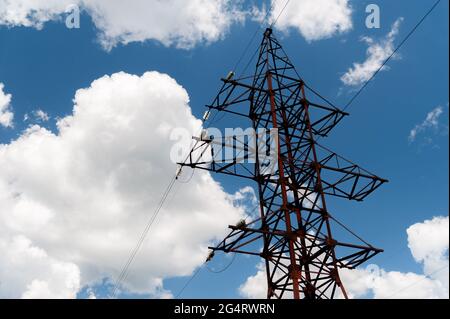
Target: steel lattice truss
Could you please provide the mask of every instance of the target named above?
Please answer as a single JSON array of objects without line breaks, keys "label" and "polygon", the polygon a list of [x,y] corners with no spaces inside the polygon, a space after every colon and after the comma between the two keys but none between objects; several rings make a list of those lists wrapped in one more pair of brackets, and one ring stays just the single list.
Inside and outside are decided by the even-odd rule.
[{"label": "steel lattice truss", "polygon": [[[258,60],[254,76],[240,79],[222,79],[223,85],[219,93],[209,108],[221,112],[225,112],[248,119],[254,129],[277,129],[277,155],[270,165],[263,163],[258,151],[262,143],[258,140],[253,144],[238,136],[225,137],[219,140],[203,136],[199,138],[186,163],[179,163],[185,166],[251,179],[257,183],[259,198],[259,218],[250,223],[242,222],[234,226],[230,226],[231,232],[218,246],[211,249],[228,253],[240,253],[258,256],[264,259],[267,276],[267,298],[304,298],[308,299],[348,297],[339,276],[339,268],[354,268],[383,250],[377,249],[351,233],[357,244],[341,242],[332,237],[331,225],[335,220],[327,209],[326,195],[361,201],[386,181],[368,172],[317,143],[316,138],[326,136],[346,114],[329,103],[320,105],[307,99],[306,91],[319,98],[299,77],[292,64],[279,43],[274,37],[271,29],[267,29],[260,47]],[[217,149],[234,148],[228,157]],[[248,164],[249,153],[256,154],[254,163]],[[254,243],[262,244],[262,248]]]}]

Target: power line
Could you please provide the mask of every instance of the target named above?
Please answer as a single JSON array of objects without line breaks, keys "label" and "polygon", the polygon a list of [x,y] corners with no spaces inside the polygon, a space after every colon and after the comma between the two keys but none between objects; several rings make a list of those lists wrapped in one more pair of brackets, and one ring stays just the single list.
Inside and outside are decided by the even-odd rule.
[{"label": "power line", "polygon": [[[360,95],[363,91],[368,85],[392,58],[400,49],[415,32],[426,19],[433,11],[442,0],[437,0],[431,8],[427,12],[418,22],[414,27],[401,42],[392,53],[382,64],[373,75],[372,75],[349,101],[342,110],[343,112],[347,110],[350,106]],[[327,99],[322,96],[311,88],[304,82],[305,87],[306,87],[315,94],[330,105],[337,108],[334,104]],[[315,140],[317,141],[321,138],[320,136]],[[297,71],[294,69],[298,76],[300,77]]]},{"label": "power line", "polygon": [[[127,277],[129,268],[142,245],[151,227],[155,221],[161,210],[178,178],[181,171],[175,174],[170,181],[161,198],[156,209],[146,225],[135,247],[132,251],[126,263],[123,267],[115,283],[111,297],[115,298],[118,292],[119,288],[121,284]],[[189,158],[189,154],[185,157],[184,164]],[[195,148],[198,142],[197,140],[193,146],[191,145],[192,148]],[[194,176],[192,175],[188,182]],[[172,200],[175,196],[175,193],[172,198]]]},{"label": "power line", "polygon": [[[344,111],[355,101],[368,85],[378,74],[409,39],[422,24],[438,5],[442,0],[437,0],[434,4],[418,22],[414,27],[401,42],[392,53],[372,75],[349,101],[341,111]],[[336,107],[334,104],[307,85],[304,81],[305,88],[306,87],[320,98],[326,102],[331,106]],[[300,77],[300,76],[295,68],[296,75]]]},{"label": "power line", "polygon": [[433,11],[441,1],[442,0],[437,0],[434,4],[420,20],[414,27],[401,42],[388,58],[387,58],[377,70],[364,84],[358,91],[350,100],[346,105],[343,110],[344,111],[350,106],[368,85],[384,67],[399,50],[415,32]]},{"label": "power line", "polygon": [[165,190],[159,203],[156,209],[150,218],[139,239],[136,245],[132,251],[127,261],[123,267],[115,283],[111,297],[115,298],[118,292],[119,288],[121,284],[127,277],[129,268],[141,247],[151,227],[155,221],[170,192],[176,181],[176,177],[173,177]]},{"label": "power line", "polygon": [[[290,1],[291,0],[287,0],[287,1],[275,20],[270,24],[270,28],[272,28],[274,27],[285,10]],[[251,57],[244,69],[241,73],[241,75],[244,75],[246,71],[257,54],[259,50],[259,48],[258,47]],[[273,1],[270,8],[267,12],[264,19],[262,20],[266,21],[268,17],[269,14],[273,12],[272,11],[275,5],[276,1]],[[257,30],[254,36],[255,37],[258,32],[262,29],[263,25],[261,24]]]},{"label": "power line", "polygon": [[231,260],[225,267],[220,270],[217,271],[209,268],[209,267],[206,266],[206,269],[210,272],[215,274],[219,274],[224,272],[228,270],[231,267],[235,260],[237,256],[237,254],[234,254]]},{"label": "power line", "polygon": [[205,263],[201,265],[193,274],[185,284],[175,297],[175,299],[178,299],[189,285],[199,273],[202,269],[205,264]]},{"label": "power line", "polygon": [[215,271],[207,267],[207,262],[204,262],[191,276],[186,282],[179,292],[177,294],[174,299],[178,299],[189,285],[190,285],[200,272],[203,268],[205,268],[210,272],[214,274],[219,274],[224,272],[229,269],[234,262],[236,258],[237,254],[234,254],[229,264],[228,264],[222,269],[218,271]]},{"label": "power line", "polygon": [[[214,274],[218,274],[222,273],[226,271],[231,267],[235,260],[237,256],[236,252],[232,258],[232,259],[229,264],[228,264],[222,269],[218,271],[213,270],[207,267],[206,264],[207,266],[207,261],[202,264],[197,271],[193,273],[193,274],[185,284],[178,294],[176,296],[177,300],[182,293],[190,284],[194,279],[203,267],[206,267],[206,269],[210,272]],[[254,212],[259,206],[259,204],[253,208],[249,211]]]},{"label": "power line", "polygon": [[192,179],[195,173],[195,168],[192,168],[191,170],[191,174],[186,180],[182,180],[179,178],[178,177],[178,182],[182,184],[186,184],[190,183],[190,182]]},{"label": "power line", "polygon": [[[263,24],[259,24],[258,28],[255,31],[253,35],[245,48],[243,52],[239,58],[233,69],[234,72],[236,72],[238,67],[242,61],[244,57],[248,51],[250,49],[251,45],[262,28],[263,26]],[[273,1],[269,9],[266,13],[262,21],[266,21],[269,16],[271,13],[275,3],[277,2],[275,1]],[[251,58],[250,62],[252,60]]]},{"label": "power line", "polygon": [[[239,66],[254,40],[265,24],[266,23],[261,23],[256,30],[239,59],[232,71],[237,72],[237,67]],[[254,52],[250,58],[242,71],[238,77],[244,76],[247,70],[259,51],[259,46]],[[275,20],[270,24],[270,28],[273,28],[276,24],[280,17],[282,15],[290,1],[291,0],[287,0],[287,1]],[[272,2],[270,7],[267,11],[262,21],[268,21],[268,17],[273,13],[272,11],[277,2],[276,0]],[[218,113],[216,112],[211,121],[209,125],[211,125],[216,122],[220,121],[227,114],[225,113],[218,119],[214,120]]]},{"label": "power line", "polygon": [[278,15],[276,19],[272,22],[271,27],[272,29],[275,26],[281,16],[284,12],[286,8],[290,2],[290,0],[287,0],[284,6]]}]

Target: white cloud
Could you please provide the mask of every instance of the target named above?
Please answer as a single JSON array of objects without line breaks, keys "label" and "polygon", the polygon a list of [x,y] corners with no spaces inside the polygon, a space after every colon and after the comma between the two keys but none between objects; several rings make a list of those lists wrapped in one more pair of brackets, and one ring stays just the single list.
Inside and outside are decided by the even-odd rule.
[{"label": "white cloud", "polygon": [[60,19],[71,5],[75,4],[89,14],[98,30],[101,43],[106,49],[110,49],[120,43],[141,42],[148,40],[156,40],[167,46],[175,46],[179,48],[190,48],[199,43],[209,43],[219,40],[225,35],[232,24],[242,20],[244,16],[240,9],[240,1],[222,0],[172,0],[168,1],[152,0],[135,0],[131,1],[115,0],[38,0],[34,1],[24,0],[0,0],[0,25],[42,28],[46,22],[53,20]]},{"label": "white cloud", "polygon": [[[198,132],[201,124],[190,112],[188,93],[170,77],[156,72],[148,72],[141,76],[119,73],[95,80],[89,88],[77,90],[75,97],[73,114],[58,121],[56,134],[38,125],[31,126],[18,139],[0,147],[0,241],[10,243],[18,236],[26,237],[36,249],[44,251],[48,259],[47,269],[36,272],[32,263],[24,263],[22,268],[8,267],[8,285],[0,285],[0,297],[40,296],[65,297],[70,295],[38,274],[52,271],[54,262],[79,268],[80,274],[80,286],[93,286],[104,278],[115,277],[135,246],[138,238],[176,168],[169,158],[171,143],[169,138],[172,127],[181,127],[193,132]],[[233,200],[245,195],[228,195],[207,172],[197,171],[188,185],[178,185],[176,191],[171,194],[130,269],[125,286],[130,291],[164,297],[171,295],[163,289],[163,279],[170,277],[188,275],[205,260],[208,245],[224,236],[227,231],[227,225],[235,223],[245,216],[244,208],[234,204]],[[70,282],[74,271],[62,271],[59,282]],[[8,258],[0,261],[0,269],[12,261]],[[22,272],[27,272],[30,276],[22,277]],[[16,290],[9,290],[9,286],[16,286]],[[15,284],[15,278],[24,282]],[[19,258],[27,258],[25,253]]]},{"label": "white cloud", "polygon": [[38,122],[46,122],[50,120],[50,116],[44,111],[41,109],[36,109],[38,110],[34,110],[31,114],[31,117],[27,112],[24,116],[24,122],[26,122],[32,119],[36,120]]},{"label": "white cloud", "polygon": [[359,269],[342,272],[342,279],[353,298],[367,297],[371,295],[375,298],[423,299],[428,298],[432,299],[449,297],[449,259],[448,255],[449,247],[449,216],[444,217],[442,216],[411,225],[406,231],[408,236],[408,246],[414,259],[423,266],[423,274],[418,274],[409,272],[405,273],[394,271],[386,271],[375,266],[369,267],[365,269]]},{"label": "white cloud", "polygon": [[[341,77],[341,81],[348,86],[359,86],[369,80],[377,70],[381,67],[384,62],[395,50],[394,43],[397,35],[398,35],[400,26],[404,18],[399,18],[393,25],[391,30],[384,39],[377,41],[369,37],[363,37],[362,40],[368,44],[367,57],[365,61],[361,63],[354,63],[353,67],[349,68],[345,74]],[[385,66],[381,70],[386,70],[389,68]]]},{"label": "white cloud", "polygon": [[424,268],[424,274],[432,278],[437,280],[446,286],[448,292],[449,278],[449,274],[448,270],[439,272],[435,274],[435,272],[441,269],[449,264],[448,256],[449,242],[449,217],[436,217],[431,220],[413,225],[407,229],[408,239],[408,245],[414,258],[417,262],[422,263]]},{"label": "white cloud", "polygon": [[45,122],[46,122],[50,119],[49,115],[47,113],[40,109],[33,111],[34,116],[40,121]]},{"label": "white cloud", "polygon": [[347,290],[350,298],[367,298],[371,297],[377,299],[429,299],[448,298],[448,288],[446,289],[441,282],[434,280],[423,275],[410,272],[406,273],[395,271],[387,271],[380,269],[375,272],[369,271],[365,269],[358,269],[354,270],[345,270],[341,272],[341,276]]},{"label": "white cloud", "polygon": [[0,126],[7,127],[12,127],[13,123],[13,118],[14,116],[10,108],[10,105],[12,97],[11,94],[6,94],[4,91],[4,84],[0,82]]},{"label": "white cloud", "polygon": [[[271,0],[272,11],[269,18],[272,23],[278,18],[275,27],[279,30],[286,32],[291,29],[295,29],[308,41],[314,41],[329,38],[337,34],[344,33],[352,29],[352,22],[351,18],[352,10],[348,0],[301,0],[291,1],[281,15],[280,14],[285,6],[286,2],[277,0]],[[261,21],[265,18],[267,10],[266,5],[260,9],[254,8],[252,13],[255,19]]]},{"label": "white cloud", "polygon": [[239,287],[239,292],[242,297],[249,299],[263,299],[267,298],[266,272],[264,263],[260,262],[257,266],[257,273],[253,276],[247,278],[246,282]]},{"label": "white cloud", "polygon": [[0,257],[0,296],[4,297],[6,296],[28,298],[74,298],[80,287],[80,273],[78,268],[75,264],[68,262],[63,262],[49,256],[44,250],[34,246],[28,238],[20,235],[8,239],[0,238],[0,248],[1,252]]},{"label": "white cloud", "polygon": [[[411,226],[407,229],[408,239],[408,245],[415,260],[424,266],[424,274],[406,273],[395,271],[386,271],[375,265],[370,265],[364,269],[360,268],[353,270],[340,270],[341,278],[350,298],[397,298],[401,299],[448,298],[449,294],[449,272],[448,268],[449,262],[448,252],[449,246],[449,221],[448,217],[437,217]],[[264,266],[261,262],[257,267],[257,272],[254,276],[250,276],[239,289],[240,294],[247,298],[266,298],[266,275]]]},{"label": "white cloud", "polygon": [[235,204],[241,207],[245,208],[248,218],[252,218],[259,215],[259,202],[256,196],[255,190],[251,186],[247,186],[242,188],[229,197]]},{"label": "white cloud", "polygon": [[409,142],[414,142],[419,134],[424,131],[431,128],[432,129],[438,129],[439,125],[439,120],[441,116],[444,112],[443,106],[439,106],[434,109],[428,113],[425,119],[422,123],[417,125],[411,130],[409,135],[408,138]]}]

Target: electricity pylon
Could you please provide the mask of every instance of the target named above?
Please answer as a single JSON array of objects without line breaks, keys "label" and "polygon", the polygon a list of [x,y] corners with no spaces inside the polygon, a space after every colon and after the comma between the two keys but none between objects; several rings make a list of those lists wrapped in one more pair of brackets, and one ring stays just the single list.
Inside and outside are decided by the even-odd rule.
[{"label": "electricity pylon", "polygon": [[[310,299],[348,297],[338,271],[343,268],[353,269],[382,251],[370,245],[337,221],[329,212],[326,200],[328,195],[357,201],[361,201],[381,185],[387,181],[368,172],[319,144],[316,139],[326,136],[347,113],[333,106],[305,84],[270,29],[266,29],[261,45],[255,71],[253,76],[233,80],[233,73],[223,80],[223,86],[207,112],[223,112],[245,119],[255,131],[270,132],[270,138],[265,139],[258,133],[252,138],[237,136],[225,137],[218,139],[205,132],[199,137],[186,162],[180,165],[249,179],[256,183],[259,200],[259,217],[251,222],[242,221],[230,228],[232,232],[216,247],[209,247],[214,251],[222,251],[226,253],[239,253],[258,256],[264,260],[267,279],[267,298],[301,298]],[[341,225],[340,234],[359,240],[357,244],[336,240],[331,231],[335,225]],[[306,91],[326,102],[320,105],[308,99]],[[268,143],[273,147],[269,156]],[[226,148],[234,152],[222,152]]]}]

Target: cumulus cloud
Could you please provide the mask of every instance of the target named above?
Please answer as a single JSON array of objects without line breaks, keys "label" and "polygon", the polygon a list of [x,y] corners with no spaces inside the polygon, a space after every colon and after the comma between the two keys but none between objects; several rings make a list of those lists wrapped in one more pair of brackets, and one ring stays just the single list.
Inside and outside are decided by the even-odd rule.
[{"label": "cumulus cloud", "polygon": [[239,292],[242,297],[249,299],[263,299],[267,298],[266,270],[264,263],[260,262],[257,266],[257,270],[256,274],[247,278],[246,282],[239,287]]},{"label": "cumulus cloud", "polygon": [[[94,286],[106,278],[115,278],[134,247],[143,228],[176,168],[170,160],[170,131],[178,126],[193,132],[199,131],[202,123],[191,114],[188,93],[169,76],[155,72],[148,72],[141,76],[119,73],[96,80],[87,88],[78,90],[75,95],[73,113],[57,122],[58,132],[52,132],[38,125],[32,125],[16,140],[0,146],[0,243],[18,256],[12,258],[2,255],[0,259],[0,269],[8,269],[8,274],[1,273],[0,297],[72,297],[79,287]],[[133,264],[124,285],[124,290],[161,297],[171,296],[163,287],[164,278],[188,275],[205,260],[208,245],[224,236],[228,226],[245,217],[245,209],[233,201],[248,196],[249,189],[239,195],[226,193],[206,171],[197,171],[187,186],[179,184],[175,193],[170,195]],[[43,261],[37,271],[33,262],[27,262],[34,251],[39,251]],[[15,238],[26,238],[25,249],[13,249]],[[11,265],[12,261],[24,259],[21,268]],[[43,274],[58,273],[53,282]]]},{"label": "cumulus cloud", "polygon": [[437,280],[444,285],[448,294],[449,278],[449,271],[438,271],[449,265],[448,253],[449,245],[449,217],[436,217],[431,220],[413,225],[407,229],[408,239],[408,245],[415,260],[419,263],[423,264],[424,274],[433,279]]},{"label": "cumulus cloud", "polygon": [[0,296],[4,297],[6,296],[27,298],[31,299],[40,298],[75,298],[80,286],[80,275],[79,268],[75,264],[58,260],[49,256],[46,251],[33,245],[29,239],[21,235],[17,235],[10,238],[0,237],[0,249],[2,253],[0,255]]},{"label": "cumulus cloud", "polygon": [[348,292],[350,298],[364,298],[387,299],[431,299],[448,298],[448,289],[439,281],[429,278],[422,274],[418,274],[410,272],[406,273],[395,271],[386,271],[382,269],[371,270],[363,269],[347,270],[341,272],[341,276]]},{"label": "cumulus cloud", "polygon": [[[367,57],[365,61],[361,63],[354,63],[341,78],[341,80],[345,85],[354,87],[359,86],[369,80],[382,65],[384,62],[395,50],[394,43],[399,31],[400,26],[404,18],[400,18],[395,21],[390,32],[381,40],[377,41],[369,37],[363,37],[362,41],[367,42],[368,48],[366,53]],[[389,68],[385,66],[381,70],[386,70]]]},{"label": "cumulus cloud", "polygon": [[439,120],[441,116],[444,112],[443,106],[439,106],[434,109],[428,113],[425,119],[422,123],[416,125],[410,132],[408,138],[409,142],[414,142],[419,134],[429,129],[432,129],[437,130],[439,127]]},{"label": "cumulus cloud", "polygon": [[219,40],[225,35],[232,24],[243,20],[243,14],[240,8],[240,1],[222,0],[172,0],[168,1],[152,0],[135,0],[131,1],[113,0],[38,0],[34,1],[22,0],[9,1],[5,0],[0,0],[0,25],[42,28],[46,22],[62,18],[67,10],[73,5],[77,5],[90,15],[99,32],[99,38],[101,43],[106,49],[110,49],[120,43],[141,42],[148,40],[156,40],[164,45],[188,49],[199,43],[209,43]]},{"label": "cumulus cloud", "polygon": [[[365,268],[360,268],[353,270],[341,270],[340,274],[350,298],[393,298],[406,299],[449,298],[449,273],[448,269],[449,263],[448,251],[449,247],[449,221],[448,217],[437,217],[411,226],[407,229],[408,245],[415,260],[423,265],[423,275],[410,272],[388,271],[380,268],[376,265],[370,265]],[[260,263],[257,267],[257,273],[249,277],[244,284],[240,286],[239,293],[246,298],[266,298],[266,277],[264,265]]]},{"label": "cumulus cloud", "polygon": [[10,105],[12,97],[11,94],[6,94],[4,91],[4,84],[0,82],[0,126],[7,127],[12,127],[13,123],[13,118],[14,116],[11,110]]},{"label": "cumulus cloud", "polygon": [[[126,2],[119,0],[38,0],[34,1],[22,0],[11,1],[5,0],[0,0],[0,25],[33,27],[41,30],[47,22],[57,20],[64,20],[74,5],[80,6],[81,10],[89,15],[98,30],[98,38],[103,47],[108,50],[119,44],[125,44],[150,40],[155,40],[166,46],[173,46],[184,49],[189,49],[200,43],[209,43],[217,41],[223,38],[233,24],[242,22],[249,16],[261,22],[266,17],[268,9],[266,5],[245,9],[242,0],[172,0],[168,1],[152,0],[135,0]],[[286,32],[291,29],[295,29],[308,41],[314,41],[329,38],[335,35],[344,33],[352,29],[352,10],[348,0],[298,0],[290,2],[289,6],[277,20],[276,29]],[[279,15],[285,4],[283,1],[270,0],[273,9],[268,19],[273,22]]]},{"label": "cumulus cloud", "polygon": [[[291,29],[295,29],[308,41],[314,41],[329,38],[337,34],[344,33],[352,29],[352,22],[351,18],[352,10],[348,0],[298,0],[290,2],[281,15],[280,14],[285,6],[286,2],[277,0],[271,0],[272,11],[269,18],[271,22],[277,21],[275,27],[279,30],[286,32]],[[262,9],[254,7],[252,13],[256,20],[261,21],[266,17],[267,7],[263,5]]]}]

